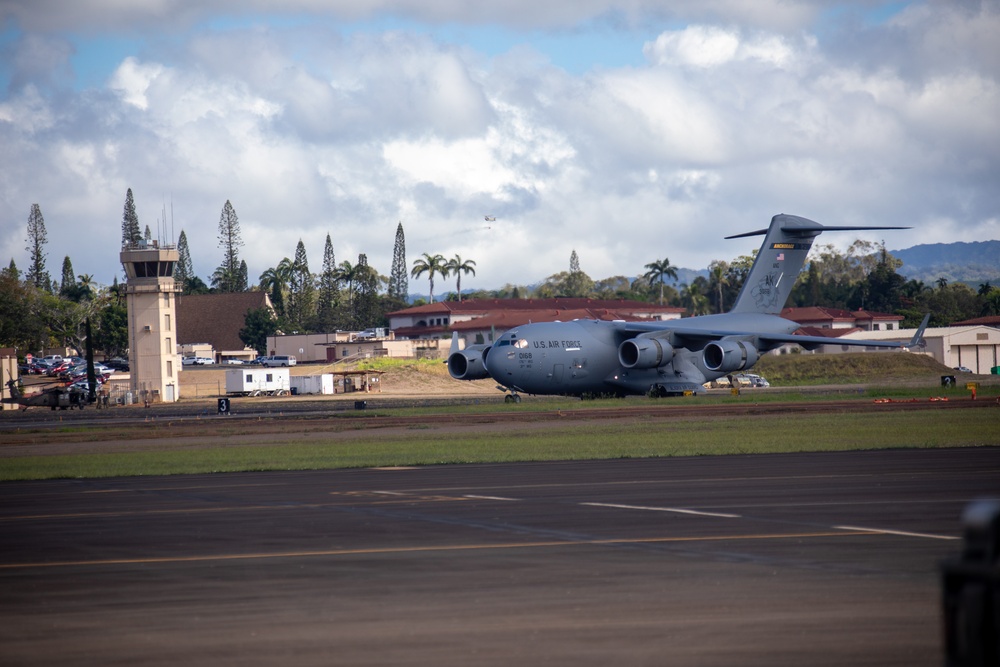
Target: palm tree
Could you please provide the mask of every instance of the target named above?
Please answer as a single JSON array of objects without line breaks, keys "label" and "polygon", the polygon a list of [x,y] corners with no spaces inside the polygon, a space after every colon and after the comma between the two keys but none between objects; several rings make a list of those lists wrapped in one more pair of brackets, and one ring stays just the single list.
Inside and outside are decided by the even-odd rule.
[{"label": "palm tree", "polygon": [[284,295],[292,276],[294,264],[287,256],[275,267],[268,269],[260,275],[259,280],[260,287],[269,293],[273,307],[280,317],[285,315]]},{"label": "palm tree", "polygon": [[698,282],[682,286],[682,301],[688,309],[692,316],[703,315],[708,313],[708,299],[704,295]]},{"label": "palm tree", "polygon": [[434,278],[435,274],[439,274],[442,278],[447,277],[449,271],[447,263],[444,257],[440,254],[432,255],[424,252],[422,258],[414,260],[414,264],[411,274],[413,278],[418,278],[425,272],[429,274],[430,292],[430,299],[433,304],[434,301]]},{"label": "palm tree", "polygon": [[348,290],[348,300],[349,308],[353,301],[353,290],[354,284],[358,276],[358,267],[354,266],[350,262],[345,260],[336,268],[334,274],[336,280],[347,284]]},{"label": "palm tree", "polygon": [[647,272],[644,274],[644,278],[652,285],[658,282],[660,287],[659,305],[663,306],[663,291],[665,278],[669,277],[677,281],[677,273],[676,268],[671,265],[667,257],[662,260],[658,260],[646,265]]},{"label": "palm tree", "polygon": [[457,286],[458,301],[460,302],[462,297],[461,284],[461,277],[462,273],[476,275],[475,268],[476,262],[472,260],[464,260],[457,254],[446,263],[446,268],[449,273],[457,276]]},{"label": "palm tree", "polygon": [[729,284],[727,276],[728,266],[726,262],[717,260],[713,260],[709,266],[709,280],[716,293],[718,312],[724,313],[723,294],[723,287]]},{"label": "palm tree", "polygon": [[93,294],[94,281],[92,274],[80,274],[78,277],[79,281],[78,285],[86,298],[90,298]]}]

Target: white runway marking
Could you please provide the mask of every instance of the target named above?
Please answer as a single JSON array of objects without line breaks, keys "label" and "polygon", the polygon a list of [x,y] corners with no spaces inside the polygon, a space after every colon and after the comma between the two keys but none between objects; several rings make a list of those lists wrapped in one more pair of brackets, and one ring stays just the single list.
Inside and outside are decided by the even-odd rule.
[{"label": "white runway marking", "polygon": [[948,536],[922,533],[863,527],[841,525],[843,526],[832,526],[836,529],[852,531],[861,531],[884,534],[911,537],[946,540],[957,540],[962,538],[952,536]]},{"label": "white runway marking", "polygon": [[494,496],[476,495],[471,494],[467,494],[462,497],[472,499],[494,500],[499,501],[518,502],[520,499]]},{"label": "white runway marking", "polygon": [[741,515],[722,513],[706,512],[676,508],[653,507],[647,506],[637,506],[620,504],[600,503],[581,503],[581,505],[598,507],[602,507],[637,510],[667,512],[691,515],[725,518],[741,518]]}]

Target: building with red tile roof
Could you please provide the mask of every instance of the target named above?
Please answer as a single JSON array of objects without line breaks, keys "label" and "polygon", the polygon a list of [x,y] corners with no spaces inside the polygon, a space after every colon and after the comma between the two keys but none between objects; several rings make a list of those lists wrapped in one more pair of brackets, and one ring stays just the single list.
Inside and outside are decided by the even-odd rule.
[{"label": "building with red tile roof", "polygon": [[[897,330],[904,316],[863,310],[851,311],[826,307],[814,306],[812,307],[789,307],[782,310],[781,317],[798,323],[804,327],[810,327],[818,329],[851,329],[856,328],[866,331]],[[843,335],[843,331],[837,335]]]},{"label": "building with red tile roof", "polygon": [[549,298],[545,299],[472,299],[461,301],[445,301],[427,304],[389,313],[390,327],[397,338],[436,338],[447,337],[455,330],[467,344],[489,342],[507,330],[530,322],[569,321],[576,319],[642,321],[659,321],[680,318],[685,311],[681,308],[628,300],[605,300],[582,298]]}]

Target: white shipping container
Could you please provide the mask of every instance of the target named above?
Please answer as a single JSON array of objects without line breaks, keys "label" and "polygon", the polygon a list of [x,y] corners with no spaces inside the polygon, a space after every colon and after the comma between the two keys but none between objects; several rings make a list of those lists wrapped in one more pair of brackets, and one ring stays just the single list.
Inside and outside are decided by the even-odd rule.
[{"label": "white shipping container", "polygon": [[278,392],[288,392],[290,388],[290,371],[286,368],[271,368],[253,369],[240,368],[226,370],[226,393],[231,394],[270,394]]},{"label": "white shipping container", "polygon": [[334,378],[332,373],[326,373],[328,374],[295,376],[290,379],[292,389],[298,394],[334,394]]}]

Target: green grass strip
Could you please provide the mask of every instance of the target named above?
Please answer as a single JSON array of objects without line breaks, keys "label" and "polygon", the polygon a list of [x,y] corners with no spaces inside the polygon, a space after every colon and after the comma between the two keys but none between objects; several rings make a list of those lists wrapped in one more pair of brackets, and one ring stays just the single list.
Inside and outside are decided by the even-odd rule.
[{"label": "green grass strip", "polygon": [[991,409],[951,409],[857,414],[719,417],[710,420],[694,419],[659,420],[642,418],[627,422],[566,421],[461,432],[422,427],[405,434],[366,430],[327,439],[293,440],[285,444],[234,446],[224,438],[206,439],[203,447],[165,448],[133,453],[37,456],[0,459],[0,480],[79,478],[255,471],[325,469],[443,464],[605,459],[904,448],[922,448],[1000,445],[999,413]]}]

